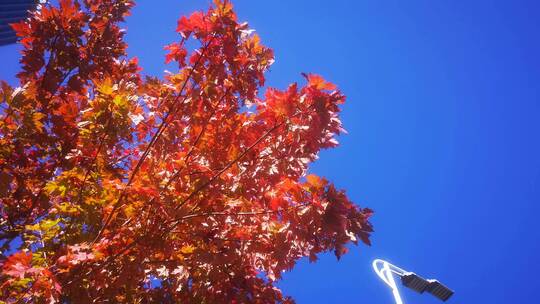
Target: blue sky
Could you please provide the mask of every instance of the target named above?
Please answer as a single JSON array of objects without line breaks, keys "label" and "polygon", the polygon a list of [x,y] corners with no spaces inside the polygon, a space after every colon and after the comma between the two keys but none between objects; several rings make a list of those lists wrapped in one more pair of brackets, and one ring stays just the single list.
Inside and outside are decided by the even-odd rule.
[{"label": "blue sky", "polygon": [[[535,260],[540,254],[539,204],[540,162],[540,73],[539,6],[535,1],[461,0],[446,1],[420,0],[259,1],[235,0],[234,4],[241,20],[246,20],[259,33],[264,43],[275,50],[276,62],[268,76],[268,85],[283,88],[289,83],[302,80],[300,72],[319,73],[338,85],[349,98],[342,117],[349,134],[340,139],[342,146],[324,152],[311,171],[325,176],[346,190],[353,200],[376,211],[373,221],[375,228],[372,247],[355,247],[339,262],[331,255],[323,256],[317,264],[301,263],[278,285],[300,303],[392,303],[390,292],[371,270],[371,260],[380,257],[426,277],[439,279],[457,292],[448,303],[532,303],[538,287],[540,266]],[[161,75],[165,68],[163,46],[177,39],[174,30],[178,16],[208,7],[209,1],[160,1],[140,0],[127,22],[130,56],[138,56],[146,74]],[[17,67],[17,46],[0,47],[0,78],[12,81]],[[402,289],[405,303],[438,303],[435,298]]]}]

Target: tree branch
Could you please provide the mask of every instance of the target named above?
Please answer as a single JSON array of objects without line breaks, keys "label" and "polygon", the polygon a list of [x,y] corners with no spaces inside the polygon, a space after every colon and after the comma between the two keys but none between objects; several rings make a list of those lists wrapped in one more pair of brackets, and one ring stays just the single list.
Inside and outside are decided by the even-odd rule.
[{"label": "tree branch", "polygon": [[[204,47],[201,53],[184,82],[176,98],[171,104],[169,110],[164,117],[156,132],[149,143],[143,154],[139,159],[126,185],[123,189],[117,201],[113,206],[112,210],[107,217],[103,225],[100,229],[96,237],[92,242],[93,245],[100,239],[104,231],[110,223],[113,216],[121,205],[122,204],[122,200],[125,196],[125,192],[132,182],[150,151],[150,150],[155,143],[169,124],[168,118],[172,113],[176,114],[176,110],[175,106],[192,76],[198,65],[204,56],[204,54],[215,37],[214,35],[209,42]],[[181,103],[185,102],[187,96],[184,96]]]}]

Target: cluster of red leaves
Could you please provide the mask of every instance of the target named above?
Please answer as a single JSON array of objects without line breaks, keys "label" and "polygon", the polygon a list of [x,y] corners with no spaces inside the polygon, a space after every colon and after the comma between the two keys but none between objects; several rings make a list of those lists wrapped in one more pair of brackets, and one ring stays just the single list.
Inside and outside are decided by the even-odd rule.
[{"label": "cluster of red leaves", "polygon": [[[23,45],[21,87],[13,89],[4,82],[1,87],[0,156],[0,241],[4,253],[16,238],[23,241],[13,255],[0,255],[0,298],[8,303],[26,300],[81,303],[96,302],[278,303],[293,301],[281,293],[273,284],[303,256],[315,261],[320,252],[334,251],[338,258],[347,252],[346,244],[360,240],[369,245],[371,211],[357,206],[325,179],[305,173],[321,149],[337,146],[335,138],[342,130],[338,115],[345,98],[333,85],[317,75],[307,74],[305,86],[291,85],[283,91],[269,87],[261,99],[259,92],[265,81],[264,73],[273,62],[273,52],[264,46],[246,23],[239,23],[229,1],[218,1],[206,12],[197,12],[178,21],[180,40],[167,46],[166,62],[176,62],[180,70],[161,79],[153,78],[141,79],[136,59],[127,60],[122,31],[118,26],[133,4],[131,0],[61,0],[58,8],[46,5],[27,20],[14,25]],[[199,49],[187,50],[188,40],[198,41]]]}]

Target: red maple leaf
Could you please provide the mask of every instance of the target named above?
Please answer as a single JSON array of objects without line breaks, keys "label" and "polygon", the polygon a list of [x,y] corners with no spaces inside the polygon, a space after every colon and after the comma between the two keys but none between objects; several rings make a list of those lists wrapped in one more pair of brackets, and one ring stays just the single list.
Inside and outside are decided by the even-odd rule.
[{"label": "red maple leaf", "polygon": [[2,272],[12,277],[23,279],[26,273],[32,268],[31,266],[32,254],[25,252],[17,252],[10,256],[9,256],[3,266]]}]

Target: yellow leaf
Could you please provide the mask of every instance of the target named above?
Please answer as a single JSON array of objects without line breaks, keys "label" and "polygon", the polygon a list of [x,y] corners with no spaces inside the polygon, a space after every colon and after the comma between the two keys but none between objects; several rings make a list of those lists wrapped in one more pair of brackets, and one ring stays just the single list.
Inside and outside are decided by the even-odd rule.
[{"label": "yellow leaf", "polygon": [[34,114],[33,112],[32,119],[34,124],[37,129],[41,132],[43,131],[43,122],[40,120],[47,115],[44,114],[39,112],[35,112]]},{"label": "yellow leaf", "polygon": [[45,186],[44,189],[50,194],[52,194],[58,187],[57,183],[53,181],[52,182],[48,182]]},{"label": "yellow leaf", "polygon": [[193,252],[195,249],[196,248],[190,245],[185,245],[187,246],[183,246],[180,250],[181,253],[185,254],[189,254],[193,253]]},{"label": "yellow leaf", "polygon": [[25,228],[27,230],[36,231],[40,230],[40,228],[39,224],[35,224],[31,225],[26,225]]},{"label": "yellow leaf", "polygon": [[127,99],[122,95],[116,95],[113,100],[114,104],[118,106],[119,107],[124,107],[127,103]]},{"label": "yellow leaf", "polygon": [[134,213],[135,209],[132,205],[129,205],[124,208],[124,214],[128,217],[132,217]]},{"label": "yellow leaf", "polygon": [[112,81],[110,78],[106,78],[104,81],[98,84],[97,85],[97,90],[101,93],[105,95],[109,95],[113,93],[114,89],[113,86]]},{"label": "yellow leaf", "polygon": [[70,203],[65,202],[60,204],[59,204],[57,208],[62,213],[70,215],[78,215],[83,210],[79,206],[70,204]]},{"label": "yellow leaf", "polygon": [[65,196],[66,195],[67,187],[65,185],[61,185],[58,187],[58,191],[59,191],[61,196]]}]

